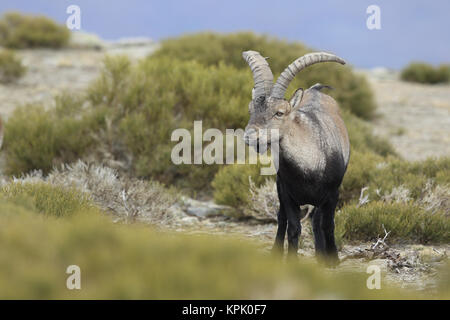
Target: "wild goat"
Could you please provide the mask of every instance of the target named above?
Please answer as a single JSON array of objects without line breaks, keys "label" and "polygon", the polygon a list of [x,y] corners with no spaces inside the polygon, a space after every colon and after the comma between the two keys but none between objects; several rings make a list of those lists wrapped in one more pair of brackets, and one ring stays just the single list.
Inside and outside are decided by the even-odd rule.
[{"label": "wild goat", "polygon": [[[326,87],[318,83],[306,90],[298,89],[288,102],[284,97],[287,87],[298,72],[313,64],[323,62],[337,62],[345,65],[344,60],[334,55],[322,52],[307,54],[297,59],[286,68],[274,84],[271,70],[265,58],[255,51],[247,51],[242,54],[253,72],[254,86],[252,93],[252,100],[249,104],[250,119],[245,129],[244,139],[247,145],[255,147],[258,152],[265,152],[259,146],[269,146],[276,138],[279,145],[279,162],[276,181],[280,207],[278,214],[278,227],[273,250],[283,252],[286,229],[288,236],[288,253],[297,254],[299,237],[301,233],[300,206],[308,204],[315,207],[310,214],[314,236],[316,256],[325,257],[327,262],[334,264],[339,262],[334,235],[334,216],[339,194],[338,189],[344,176],[350,156],[350,148],[347,130],[341,117],[337,102],[331,97],[321,92]],[[270,134],[271,129],[278,129],[278,137]]]}]

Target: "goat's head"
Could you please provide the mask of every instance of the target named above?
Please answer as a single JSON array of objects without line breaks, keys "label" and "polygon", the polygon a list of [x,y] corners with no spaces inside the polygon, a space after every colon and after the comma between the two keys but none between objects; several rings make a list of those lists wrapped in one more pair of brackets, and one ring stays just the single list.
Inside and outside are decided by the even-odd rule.
[{"label": "goat's head", "polygon": [[[306,54],[293,62],[287,67],[279,77],[275,85],[273,82],[273,76],[270,68],[265,58],[255,51],[247,51],[243,53],[243,57],[249,65],[253,74],[254,83],[254,87],[252,91],[252,99],[249,106],[250,119],[245,129],[244,139],[247,144],[255,147],[257,151],[264,152],[267,146],[276,139],[282,139],[284,123],[289,120],[289,115],[300,103],[303,93],[303,89],[298,89],[293,95],[289,101],[285,100],[284,96],[288,86],[297,73],[309,66],[316,63],[332,61],[345,64],[345,61],[334,55],[322,52]],[[278,135],[272,135],[272,130],[278,130]]]}]

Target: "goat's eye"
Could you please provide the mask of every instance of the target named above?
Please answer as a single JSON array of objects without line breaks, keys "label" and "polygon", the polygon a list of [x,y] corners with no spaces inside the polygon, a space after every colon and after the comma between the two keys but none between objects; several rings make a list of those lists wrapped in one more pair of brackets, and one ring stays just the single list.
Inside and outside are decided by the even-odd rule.
[{"label": "goat's eye", "polygon": [[284,115],[284,113],[280,111],[278,111],[278,113],[277,111],[275,115],[278,117],[280,117]]}]

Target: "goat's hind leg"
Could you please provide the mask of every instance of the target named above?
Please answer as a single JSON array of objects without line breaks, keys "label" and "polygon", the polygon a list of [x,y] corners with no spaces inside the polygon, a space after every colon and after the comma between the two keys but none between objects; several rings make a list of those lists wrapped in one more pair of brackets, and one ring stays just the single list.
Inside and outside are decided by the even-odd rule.
[{"label": "goat's hind leg", "polygon": [[317,256],[322,255],[325,253],[325,241],[323,231],[321,227],[321,221],[322,215],[319,208],[315,207],[311,213],[310,218],[311,218],[312,232],[313,230],[315,248],[315,252]]},{"label": "goat's hind leg", "polygon": [[324,241],[325,246],[324,251],[327,264],[331,265],[335,265],[339,263],[337,248],[335,242],[335,233],[334,235],[335,226],[334,219],[335,215],[335,211],[338,200],[338,192],[336,192],[321,206],[320,210],[322,214],[321,225],[325,242]]}]

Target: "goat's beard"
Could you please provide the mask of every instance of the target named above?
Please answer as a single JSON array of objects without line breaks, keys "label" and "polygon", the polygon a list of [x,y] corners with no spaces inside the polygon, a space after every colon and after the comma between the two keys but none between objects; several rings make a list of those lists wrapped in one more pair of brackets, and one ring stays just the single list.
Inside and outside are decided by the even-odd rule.
[{"label": "goat's beard", "polygon": [[[264,154],[266,153],[268,149],[272,147],[272,144],[276,145],[279,144],[280,138],[279,134],[278,129],[271,129],[270,128],[271,132],[262,132],[260,131],[258,135],[254,136],[254,138],[246,139],[246,144],[254,148],[255,151],[260,154]],[[276,131],[274,132],[271,131]]]},{"label": "goat's beard", "polygon": [[254,148],[255,151],[260,154],[264,154],[269,149],[271,145],[270,141],[264,140],[266,141],[256,140],[252,140],[254,141],[249,141],[248,144],[250,147]]}]

